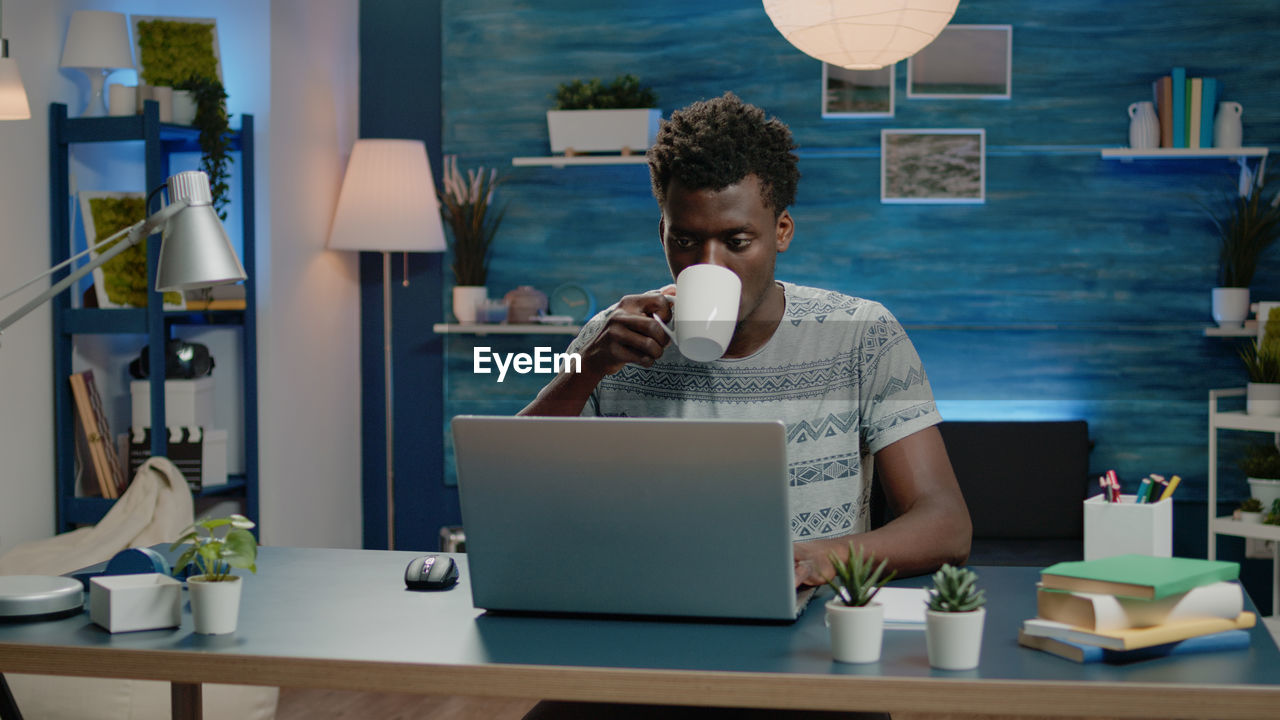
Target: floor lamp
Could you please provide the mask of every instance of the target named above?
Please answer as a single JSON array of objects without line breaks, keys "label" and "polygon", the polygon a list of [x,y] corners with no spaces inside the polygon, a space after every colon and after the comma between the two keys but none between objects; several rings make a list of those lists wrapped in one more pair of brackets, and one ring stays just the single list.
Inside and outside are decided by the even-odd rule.
[{"label": "floor lamp", "polygon": [[424,143],[416,140],[390,139],[361,139],[356,141],[344,177],[327,245],[329,249],[382,252],[383,258],[383,304],[386,482],[387,502],[387,547],[394,550],[394,428],[393,405],[391,271],[390,253],[395,252],[444,252],[446,246],[437,197]]}]

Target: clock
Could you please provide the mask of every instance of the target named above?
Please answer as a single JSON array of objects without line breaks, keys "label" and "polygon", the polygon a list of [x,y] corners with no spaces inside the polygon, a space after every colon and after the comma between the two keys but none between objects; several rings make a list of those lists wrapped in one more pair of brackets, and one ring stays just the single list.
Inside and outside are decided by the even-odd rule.
[{"label": "clock", "polygon": [[560,285],[551,292],[549,298],[549,313],[553,315],[572,317],[575,323],[581,323],[593,316],[596,308],[595,298],[589,290],[583,286],[572,282],[568,282]]}]

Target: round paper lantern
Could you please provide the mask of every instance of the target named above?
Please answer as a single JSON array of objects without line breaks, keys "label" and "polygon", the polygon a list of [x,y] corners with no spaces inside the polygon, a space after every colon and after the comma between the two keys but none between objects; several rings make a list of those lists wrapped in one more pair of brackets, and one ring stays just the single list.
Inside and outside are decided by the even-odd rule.
[{"label": "round paper lantern", "polygon": [[959,0],[763,0],[764,9],[778,31],[795,47],[808,55],[828,63],[850,69],[864,70],[877,69],[911,56],[932,41],[948,23],[954,14]]}]

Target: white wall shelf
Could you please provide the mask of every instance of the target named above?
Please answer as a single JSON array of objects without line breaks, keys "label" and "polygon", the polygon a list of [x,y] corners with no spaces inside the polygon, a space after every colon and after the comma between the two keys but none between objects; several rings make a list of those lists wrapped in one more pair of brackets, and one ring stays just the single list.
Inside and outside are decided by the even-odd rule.
[{"label": "white wall shelf", "polygon": [[1243,326],[1235,327],[1210,326],[1205,328],[1203,334],[1207,337],[1255,337],[1257,334],[1257,324],[1255,320],[1249,320],[1244,323]]},{"label": "white wall shelf", "polygon": [[1142,149],[1120,148],[1101,148],[1101,157],[1111,159],[1119,159],[1123,161],[1160,159],[1209,159],[1218,158],[1228,160],[1235,160],[1239,158],[1253,157],[1266,158],[1270,149],[1266,147],[1240,147],[1238,148],[1164,148]]},{"label": "white wall shelf", "polygon": [[517,167],[536,166],[550,166],[554,167],[599,165],[642,165],[647,164],[647,158],[644,154],[626,155],[587,155],[565,156],[525,157],[512,157],[512,165]]},{"label": "white wall shelf", "polygon": [[477,335],[500,334],[552,335],[557,334],[576,335],[580,329],[580,325],[522,324],[504,324],[466,323],[460,324],[438,323],[433,325],[433,331],[439,334],[473,334]]}]

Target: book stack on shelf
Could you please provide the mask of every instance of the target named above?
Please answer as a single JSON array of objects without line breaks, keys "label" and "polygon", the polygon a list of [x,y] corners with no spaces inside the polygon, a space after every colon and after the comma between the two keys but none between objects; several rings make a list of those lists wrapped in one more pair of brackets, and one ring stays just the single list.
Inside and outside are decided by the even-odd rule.
[{"label": "book stack on shelf", "polygon": [[1221,87],[1216,78],[1188,77],[1184,67],[1174,67],[1170,73],[1153,81],[1153,96],[1160,125],[1160,147],[1179,148],[1210,148],[1214,146],[1214,116],[1217,103],[1221,95]]},{"label": "book stack on shelf", "polygon": [[1250,643],[1247,630],[1257,622],[1255,614],[1243,610],[1244,592],[1238,583],[1239,565],[1233,562],[1130,554],[1080,562],[1058,563],[1043,570],[1037,592],[1037,617],[1024,621],[1018,637],[1018,644],[1077,662],[1125,663],[1163,656],[1246,649]]}]

